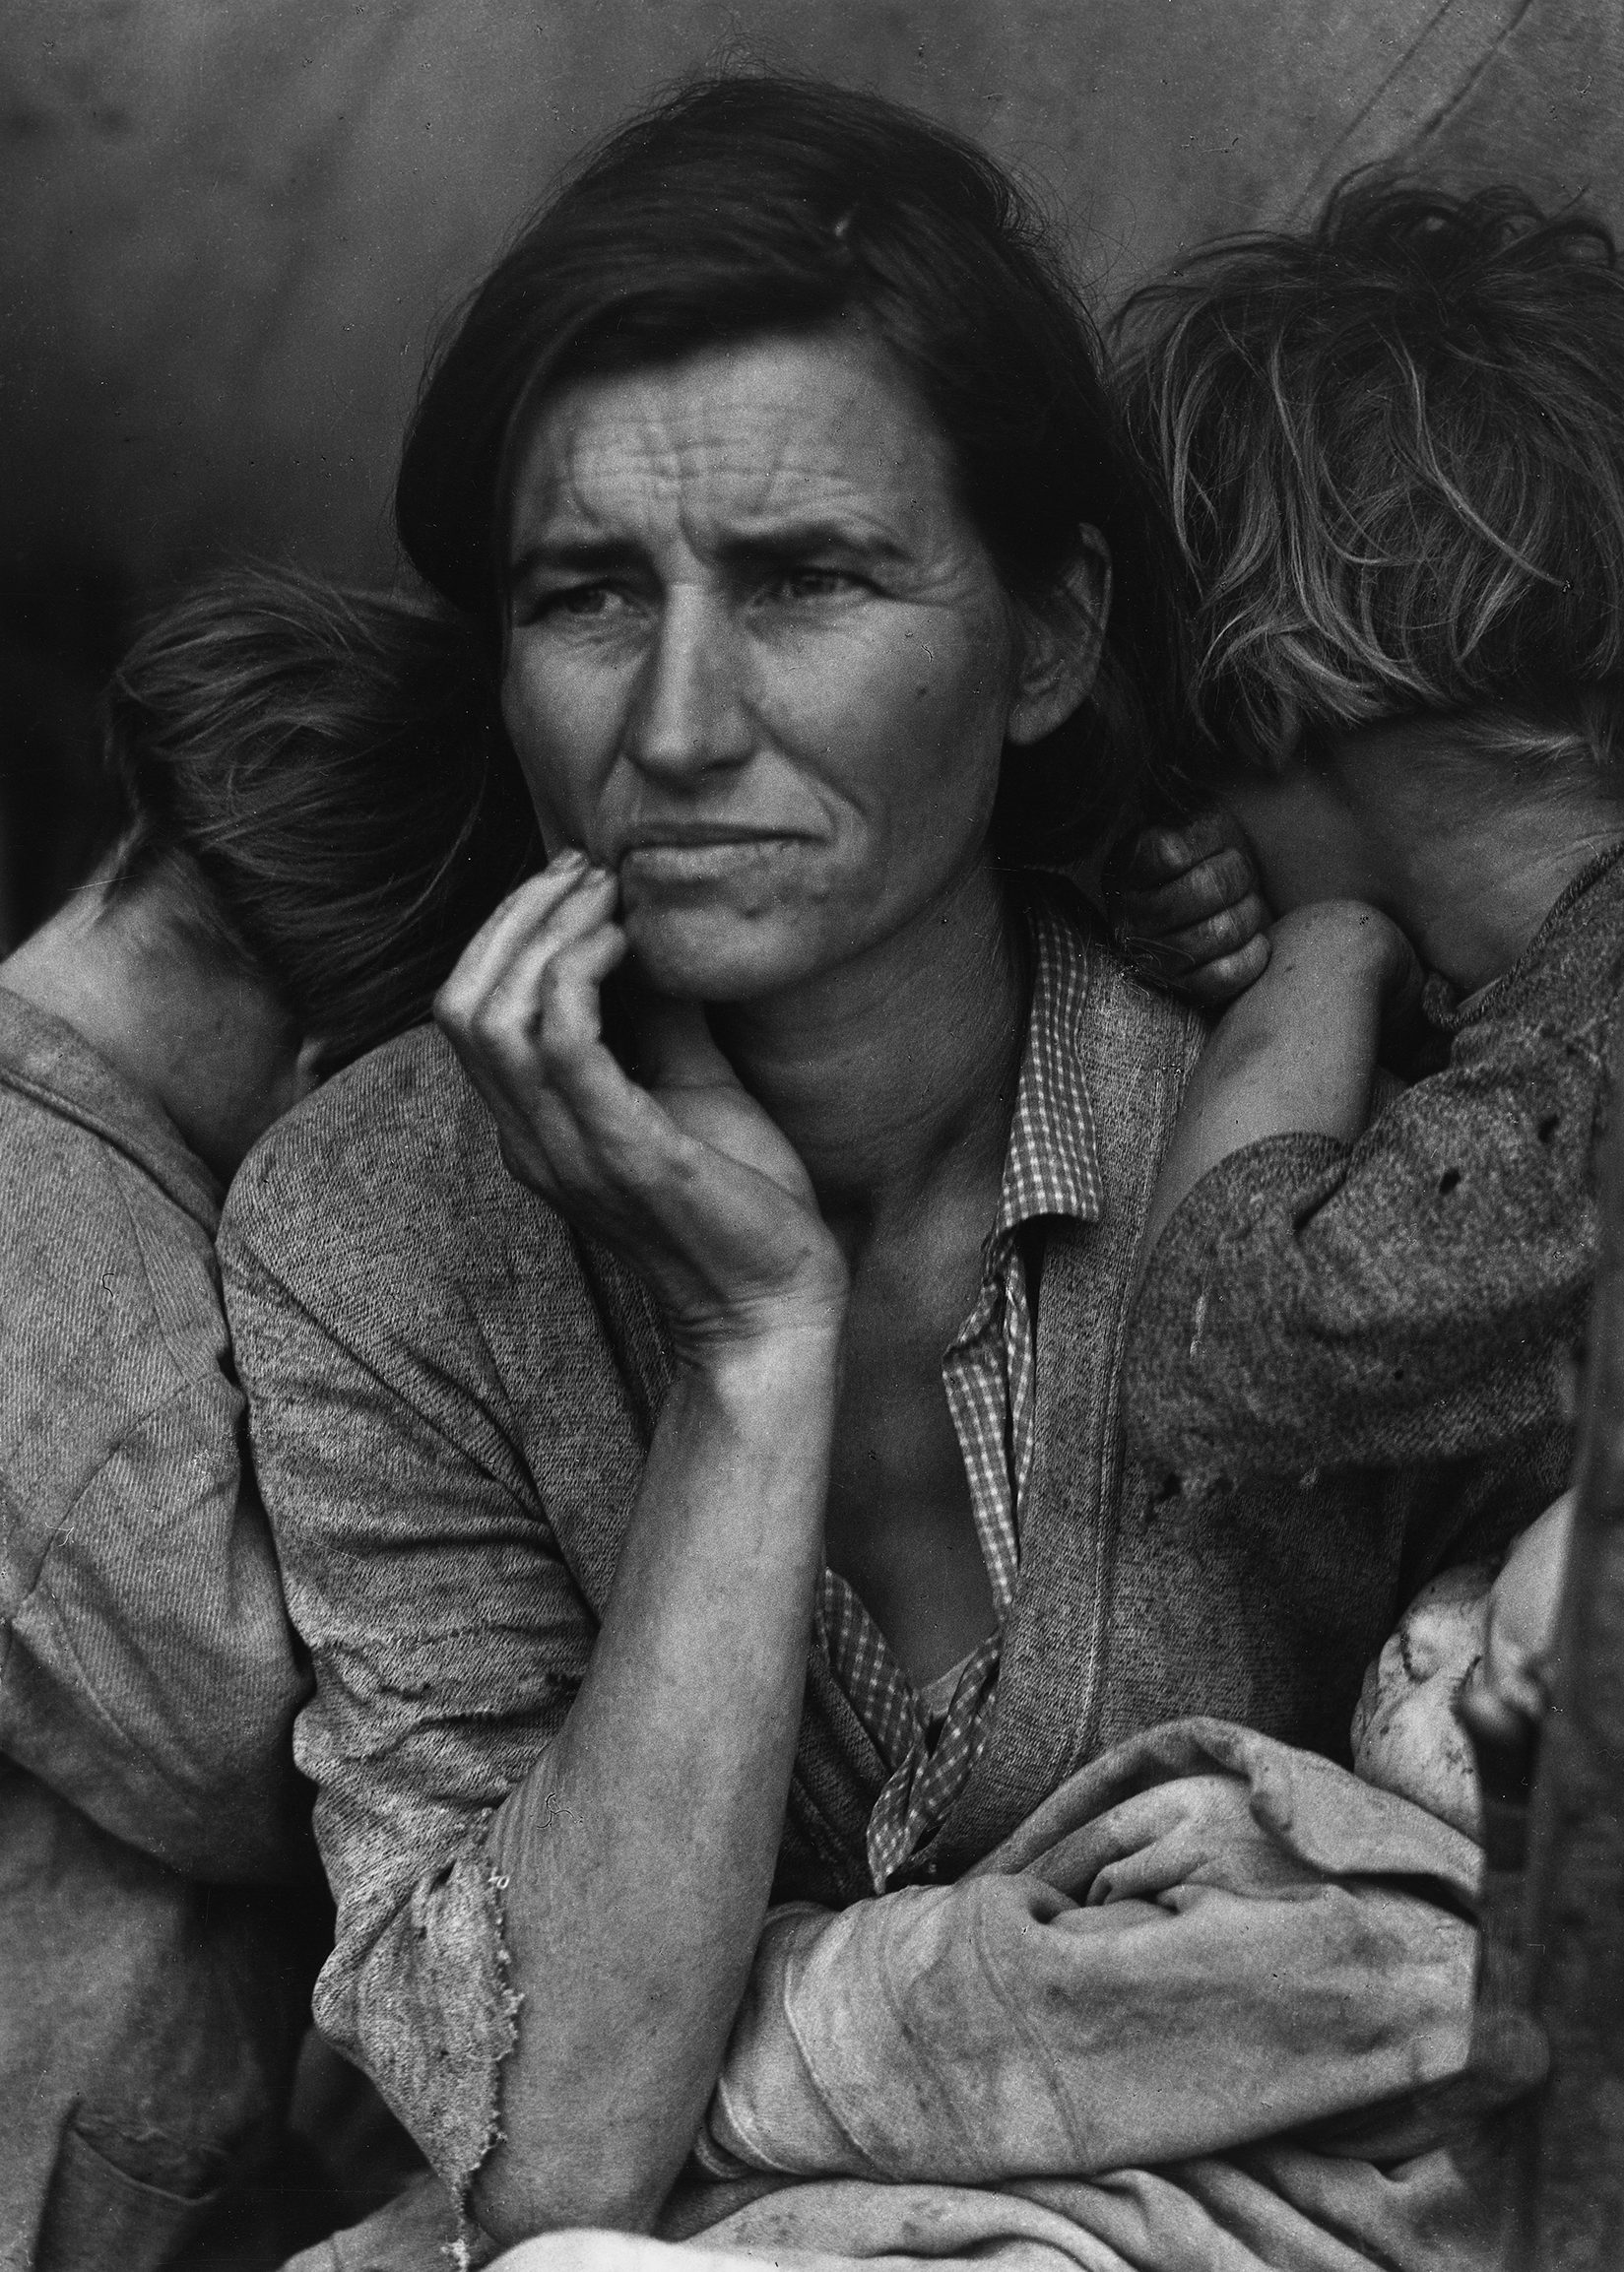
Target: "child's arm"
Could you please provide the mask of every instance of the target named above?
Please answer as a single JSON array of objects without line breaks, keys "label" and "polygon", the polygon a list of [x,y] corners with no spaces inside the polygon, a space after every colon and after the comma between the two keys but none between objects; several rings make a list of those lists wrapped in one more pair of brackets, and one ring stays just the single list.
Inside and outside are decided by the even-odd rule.
[{"label": "child's arm", "polygon": [[1278,929],[1270,969],[1225,1016],[1197,1074],[1154,1205],[1150,1253],[1130,1325],[1123,1414],[1134,1450],[1154,1464],[1188,1477],[1274,1474],[1470,1457],[1564,1424],[1558,1367],[1581,1334],[1596,1235],[1588,1166],[1605,1083],[1601,1011],[1572,1025],[1486,1016],[1462,1032],[1445,1071],[1415,1085],[1360,1135],[1383,1001],[1399,964],[1379,917],[1360,927],[1346,910],[1302,909]]},{"label": "child's arm", "polygon": [[1191,1079],[1150,1210],[1144,1252],[1148,1257],[1181,1202],[1212,1168],[1233,1154],[1280,1135],[1317,1136],[1351,1144],[1367,1128],[1382,1026],[1391,1007],[1418,982],[1414,954],[1397,927],[1371,907],[1353,901],[1327,901],[1296,911],[1274,926],[1267,967],[1218,1021]]}]

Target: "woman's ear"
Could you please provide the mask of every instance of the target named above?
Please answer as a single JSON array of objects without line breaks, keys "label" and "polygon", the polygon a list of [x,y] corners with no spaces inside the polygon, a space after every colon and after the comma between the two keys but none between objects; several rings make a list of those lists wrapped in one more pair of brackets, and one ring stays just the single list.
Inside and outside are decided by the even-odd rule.
[{"label": "woman's ear", "polygon": [[1086,526],[1079,531],[1075,553],[1054,597],[1041,607],[1022,611],[1020,627],[1023,649],[1006,733],[1008,741],[1022,747],[1043,741],[1067,721],[1086,697],[1097,674],[1111,599],[1112,571],[1109,548],[1097,530]]},{"label": "woman's ear", "polygon": [[327,1045],[321,1036],[306,1036],[300,1042],[294,1059],[292,1102],[300,1101],[320,1085],[326,1074],[325,1057]]}]

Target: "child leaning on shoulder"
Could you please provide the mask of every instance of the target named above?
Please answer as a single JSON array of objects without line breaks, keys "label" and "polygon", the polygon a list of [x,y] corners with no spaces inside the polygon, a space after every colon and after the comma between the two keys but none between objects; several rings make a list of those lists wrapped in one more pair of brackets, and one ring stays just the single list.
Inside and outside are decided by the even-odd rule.
[{"label": "child leaning on shoulder", "polygon": [[[1164,487],[1190,578],[1195,626],[1185,811],[1137,837],[1116,875],[1118,933],[1131,955],[1221,1012],[1192,1083],[1153,1208],[1127,1355],[1126,1417],[1133,1449],[1182,1481],[1490,1459],[1517,1480],[1507,1541],[1565,1482],[1564,1376],[1584,1332],[1597,1242],[1592,1163],[1613,1057],[1624,934],[1624,284],[1608,230],[1576,210],[1551,217],[1509,188],[1463,197],[1367,178],[1342,186],[1310,232],[1219,243],[1131,303],[1122,323],[1135,428]],[[1424,1713],[1395,1710],[1408,1683],[1452,1696],[1498,1622],[1484,1669],[1511,1711],[1537,1709],[1526,1600],[1554,1594],[1564,1533],[1554,1514],[1493,1574],[1451,1573],[1410,1614],[1361,1710],[1361,1766],[1400,1783],[1424,1753],[1447,1785],[1453,1722],[1414,1749]],[[1372,1118],[1379,1063],[1390,1056],[1413,1083]]]},{"label": "child leaning on shoulder", "polygon": [[[306,2159],[292,2185],[277,2158],[313,1978],[332,1928],[290,1730],[309,1691],[308,1659],[287,1621],[273,1540],[249,1471],[214,1244],[224,1187],[252,1142],[310,1087],[420,1019],[469,938],[527,868],[534,819],[501,727],[490,669],[469,630],[439,609],[269,571],[233,574],[176,604],[129,651],[106,695],[107,753],[125,811],[118,840],[86,885],[0,964],[0,1840],[6,1866],[0,1893],[0,2234],[36,2272],[103,2263],[142,2272],[179,2261],[282,2260],[324,2207]],[[337,2223],[364,2163],[352,2154],[325,2210]]]}]

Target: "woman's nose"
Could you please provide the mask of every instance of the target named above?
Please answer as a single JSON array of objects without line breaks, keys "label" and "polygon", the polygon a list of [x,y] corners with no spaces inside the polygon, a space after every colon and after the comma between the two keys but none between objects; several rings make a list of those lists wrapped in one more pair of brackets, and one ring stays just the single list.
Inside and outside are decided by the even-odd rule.
[{"label": "woman's nose", "polygon": [[723,606],[704,593],[681,586],[668,600],[646,657],[627,728],[627,754],[642,771],[666,775],[685,775],[741,763],[751,753],[752,730],[741,683],[735,634]]}]

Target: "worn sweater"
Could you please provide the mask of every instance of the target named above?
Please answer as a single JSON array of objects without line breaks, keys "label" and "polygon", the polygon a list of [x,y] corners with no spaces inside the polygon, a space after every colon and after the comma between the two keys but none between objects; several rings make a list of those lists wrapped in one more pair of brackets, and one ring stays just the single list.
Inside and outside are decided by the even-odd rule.
[{"label": "worn sweater", "polygon": [[[368,2071],[459,2193],[495,2135],[500,2063],[520,2025],[504,1954],[501,1894],[485,1850],[490,1821],[562,1726],[590,1657],[667,1380],[665,1337],[642,1284],[503,1171],[491,1122],[441,1038],[421,1031],[364,1060],[281,1124],[249,1159],[230,1196],[220,1246],[261,1489],[278,1538],[291,1612],[311,1653],[318,1687],[295,1737],[299,1762],[318,1785],[317,1832],[339,1906],[337,1944],[316,1994],[320,2025]],[[1103,1203],[1097,1220],[1035,1225],[1036,1438],[991,1733],[931,1852],[944,1879],[988,1853],[1079,1765],[1129,1733],[1181,1714],[1216,1714],[1340,1757],[1362,1674],[1409,1593],[1442,1561],[1482,1551],[1542,1503],[1560,1466],[1533,1448],[1506,1466],[1342,1477],[1306,1494],[1288,1484],[1169,1495],[1124,1453],[1118,1402],[1127,1298],[1154,1178],[1202,1029],[1191,1013],[1137,987],[1103,946],[1084,939],[1085,1000],[1075,1042],[1096,1138]],[[869,1892],[865,1830],[886,1771],[823,1655],[813,1645],[774,1896],[842,1905]]]},{"label": "worn sweater", "polygon": [[1413,1084],[1352,1144],[1318,1135],[1285,1135],[1235,1152],[1204,1177],[1172,1217],[1147,1267],[1130,1328],[1124,1407],[1130,1439],[1138,1455],[1173,1475],[1246,1478],[1469,1458],[1515,1459],[1564,1433],[1564,1372],[1583,1336],[1596,1259],[1596,1204],[1591,1167],[1608,1089],[1624,957],[1624,847],[1613,847],[1575,879],[1511,971],[1458,1008],[1442,981],[1429,983],[1425,1008],[1449,1050],[1443,1070]]},{"label": "worn sweater", "polygon": [[307,1824],[308,1792],[292,1767],[290,1731],[309,1677],[284,1612],[271,1537],[239,1459],[242,1398],[230,1373],[213,1242],[221,1194],[164,1117],[72,1029],[0,987],[0,2266],[65,2272],[93,2263],[145,2272],[165,2262],[281,2123],[323,1916]]}]

